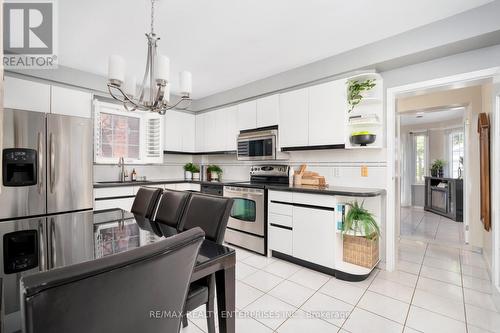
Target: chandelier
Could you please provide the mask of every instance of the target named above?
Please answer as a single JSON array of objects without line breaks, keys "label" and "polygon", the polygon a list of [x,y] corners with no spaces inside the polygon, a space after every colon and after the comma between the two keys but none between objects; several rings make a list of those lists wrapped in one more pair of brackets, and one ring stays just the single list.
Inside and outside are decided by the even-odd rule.
[{"label": "chandelier", "polygon": [[192,77],[191,73],[187,71],[183,71],[179,74],[180,80],[180,90],[181,96],[179,100],[172,104],[169,104],[170,88],[169,76],[170,68],[170,62],[168,57],[157,54],[158,42],[161,39],[154,33],[154,5],[156,0],[151,0],[151,32],[146,34],[148,42],[148,47],[146,67],[141,87],[138,94],[136,94],[137,85],[135,77],[128,77],[125,81],[126,64],[124,58],[118,55],[113,55],[109,57],[108,70],[108,90],[112,97],[122,103],[127,111],[133,111],[137,110],[146,111],[150,111],[164,115],[166,111],[173,108],[182,109],[186,109],[189,105],[191,101],[190,95],[192,91]]}]

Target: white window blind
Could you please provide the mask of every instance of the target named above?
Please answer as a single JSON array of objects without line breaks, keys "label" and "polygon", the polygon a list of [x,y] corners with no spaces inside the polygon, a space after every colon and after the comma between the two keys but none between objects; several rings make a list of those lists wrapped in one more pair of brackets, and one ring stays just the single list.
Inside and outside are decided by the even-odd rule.
[{"label": "white window blind", "polygon": [[161,137],[162,129],[160,115],[143,112],[128,112],[124,110],[123,106],[105,102],[95,101],[95,118],[94,141],[95,163],[118,163],[119,158],[123,157],[126,163],[161,163],[163,160],[163,154]]}]

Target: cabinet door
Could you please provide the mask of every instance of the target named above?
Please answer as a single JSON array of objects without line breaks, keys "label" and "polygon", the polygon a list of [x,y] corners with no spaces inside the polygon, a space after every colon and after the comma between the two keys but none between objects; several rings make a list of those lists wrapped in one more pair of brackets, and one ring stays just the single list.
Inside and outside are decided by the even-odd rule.
[{"label": "cabinet door", "polygon": [[338,80],[310,87],[309,92],[309,145],[320,145],[345,144],[345,118],[347,107],[345,92],[346,88],[345,80]]},{"label": "cabinet door", "polygon": [[181,151],[186,152],[195,152],[195,116],[192,114],[181,112],[180,115],[180,123],[182,143],[182,147]]},{"label": "cabinet door", "polygon": [[182,116],[180,112],[170,110],[163,116],[164,122],[164,149],[168,151],[182,151]]},{"label": "cabinet door", "polygon": [[205,114],[197,114],[195,117],[195,148],[196,152],[203,152],[206,150],[205,139],[205,115],[207,114],[203,113]]},{"label": "cabinet door", "polygon": [[204,125],[205,151],[216,151],[217,145],[217,127],[216,129],[217,124],[216,113],[214,112],[209,112],[205,114]]},{"label": "cabinet door", "polygon": [[215,122],[214,143],[214,151],[226,151],[227,142],[226,141],[228,129],[228,118],[229,108],[223,108],[218,110],[211,112],[214,113]]},{"label": "cabinet door", "polygon": [[279,95],[277,94],[258,99],[257,102],[257,127],[265,127],[269,126],[278,125],[279,107]]},{"label": "cabinet door", "polygon": [[33,111],[46,113],[50,113],[50,85],[6,76],[4,83],[4,108],[9,108],[21,110]]},{"label": "cabinet door", "polygon": [[280,124],[279,128],[280,142],[280,147],[307,146],[308,144],[308,89],[306,88],[280,94],[280,101],[279,116]]},{"label": "cabinet door", "polygon": [[51,86],[51,113],[57,114],[90,118],[92,117],[91,113],[92,98],[92,94],[84,91],[57,86]]},{"label": "cabinet door", "polygon": [[225,146],[224,150],[229,151],[236,151],[237,147],[237,138],[239,133],[238,126],[238,106],[233,106],[227,108],[225,115],[226,119],[226,128],[224,132],[225,136],[224,138]]},{"label": "cabinet door", "polygon": [[325,267],[334,268],[335,254],[334,256],[335,244],[335,217],[333,211],[293,206],[293,256]]},{"label": "cabinet door", "polygon": [[257,127],[256,114],[256,101],[255,100],[243,103],[238,105],[238,130],[252,129]]}]

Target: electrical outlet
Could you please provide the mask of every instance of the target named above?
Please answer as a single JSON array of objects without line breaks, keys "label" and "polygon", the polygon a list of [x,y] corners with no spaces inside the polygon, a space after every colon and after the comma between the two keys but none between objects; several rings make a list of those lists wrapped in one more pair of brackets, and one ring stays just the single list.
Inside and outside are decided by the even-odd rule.
[{"label": "electrical outlet", "polygon": [[366,165],[362,165],[361,168],[361,177],[368,177],[368,167]]},{"label": "electrical outlet", "polygon": [[340,169],[338,167],[334,167],[336,168],[333,168],[333,174],[335,178],[339,178],[340,176]]}]

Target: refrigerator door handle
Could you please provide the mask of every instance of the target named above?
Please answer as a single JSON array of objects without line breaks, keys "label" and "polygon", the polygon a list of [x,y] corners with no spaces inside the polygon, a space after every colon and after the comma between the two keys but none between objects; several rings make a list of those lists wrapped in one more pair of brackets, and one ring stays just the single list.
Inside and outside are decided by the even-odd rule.
[{"label": "refrigerator door handle", "polygon": [[45,271],[47,267],[46,266],[45,243],[46,241],[44,231],[44,225],[42,221],[43,220],[39,220],[38,229],[39,235],[39,263],[40,271]]},{"label": "refrigerator door handle", "polygon": [[54,268],[56,263],[57,258],[56,251],[56,239],[55,222],[53,217],[51,217],[50,220],[50,234],[51,232],[50,239],[51,252],[50,261],[50,268]]},{"label": "refrigerator door handle", "polygon": [[42,133],[38,131],[38,191],[41,195],[43,188],[43,150]]},{"label": "refrigerator door handle", "polygon": [[55,151],[54,138],[54,134],[50,132],[50,190],[52,194],[53,192],[55,181]]}]

